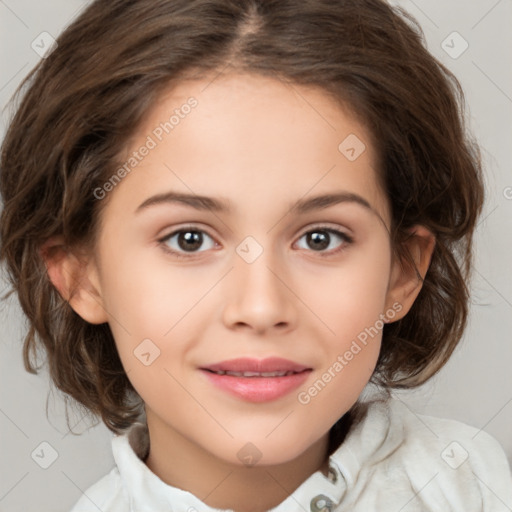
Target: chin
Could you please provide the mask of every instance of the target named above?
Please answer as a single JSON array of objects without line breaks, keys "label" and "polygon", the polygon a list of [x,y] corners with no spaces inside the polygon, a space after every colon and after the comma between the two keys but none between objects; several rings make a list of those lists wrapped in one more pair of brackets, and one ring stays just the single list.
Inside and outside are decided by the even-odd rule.
[{"label": "chin", "polygon": [[[268,438],[261,434],[251,437],[249,433],[241,436],[234,440],[230,440],[229,446],[225,446],[221,453],[218,451],[219,443],[213,448],[212,453],[227,463],[243,467],[266,466],[276,466],[289,463],[303,455],[309,449],[314,450],[318,437],[309,441],[304,438],[304,433],[299,429],[294,431],[302,435],[296,436],[288,434],[284,431],[278,436],[277,431],[270,434]],[[322,449],[321,444],[318,444],[317,449]]]}]

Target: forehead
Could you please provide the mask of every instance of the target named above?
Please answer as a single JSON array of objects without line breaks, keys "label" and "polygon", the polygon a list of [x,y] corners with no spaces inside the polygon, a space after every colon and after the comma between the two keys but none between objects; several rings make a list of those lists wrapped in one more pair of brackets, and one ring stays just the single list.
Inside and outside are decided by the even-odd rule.
[{"label": "forehead", "polygon": [[224,74],[183,81],[164,92],[147,114],[123,156],[127,163],[137,149],[152,146],[142,159],[134,163],[133,170],[115,190],[115,195],[123,188],[129,190],[133,203],[149,195],[170,190],[225,198],[231,212],[237,213],[237,209],[259,197],[262,208],[279,199],[286,204],[308,196],[342,190],[363,196],[389,225],[388,204],[379,184],[376,157],[369,133],[348,108],[344,108],[321,89],[294,84],[252,74]]}]

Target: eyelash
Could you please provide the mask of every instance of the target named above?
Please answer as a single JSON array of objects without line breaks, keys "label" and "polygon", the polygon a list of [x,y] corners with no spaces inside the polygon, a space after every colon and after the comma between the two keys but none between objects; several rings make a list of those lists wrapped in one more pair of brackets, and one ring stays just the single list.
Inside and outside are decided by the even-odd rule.
[{"label": "eyelash", "polygon": [[[329,227],[320,225],[306,231],[299,237],[299,240],[308,234],[316,232],[327,232],[335,235],[342,239],[344,242],[341,246],[328,252],[324,251],[310,251],[318,253],[322,257],[330,257],[335,255],[344,250],[354,242],[353,238],[345,233],[336,229]],[[166,242],[174,236],[181,233],[190,231],[202,233],[208,235],[213,240],[215,239],[206,231],[193,226],[185,226],[169,234],[162,238],[158,239],[159,244],[165,252],[179,258],[187,259],[194,258],[194,255],[205,251],[188,252],[181,252],[170,249]]]}]

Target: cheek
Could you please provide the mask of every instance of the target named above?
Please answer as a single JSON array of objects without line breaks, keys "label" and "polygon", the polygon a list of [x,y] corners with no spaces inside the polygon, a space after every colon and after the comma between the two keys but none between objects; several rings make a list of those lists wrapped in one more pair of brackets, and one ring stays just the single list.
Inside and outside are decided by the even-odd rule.
[{"label": "cheek", "polygon": [[161,337],[190,312],[215,281],[215,277],[198,269],[192,270],[166,263],[164,258],[148,257],[155,254],[156,251],[135,251],[129,256],[111,259],[111,264],[105,266],[102,285],[105,308],[113,318],[113,323],[123,324],[130,333],[139,336],[148,337],[152,336]]},{"label": "cheek", "polygon": [[356,401],[371,378],[380,352],[385,302],[389,273],[385,256],[380,261],[374,257],[361,255],[356,264],[349,265],[328,277],[325,281],[324,289],[328,293],[322,294],[317,291],[310,296],[317,309],[319,316],[329,328],[318,349],[323,352],[322,365],[316,372],[315,378],[299,391],[297,400],[304,415],[317,418],[319,425],[329,426],[335,423]]},{"label": "cheek", "polygon": [[[389,254],[376,244],[374,249],[362,251],[354,251],[336,267],[327,268],[312,276],[303,279],[302,294],[307,299],[307,303],[328,328],[334,343],[338,339],[338,346],[357,336],[361,331],[374,325],[384,311],[389,278],[390,259]],[[305,270],[304,275],[309,275]]]},{"label": "cheek", "polygon": [[112,257],[103,267],[102,291],[104,303],[110,317],[109,324],[113,334],[119,355],[126,372],[135,388],[150,390],[157,375],[165,375],[164,369],[172,370],[176,366],[176,362],[185,360],[189,351],[193,349],[199,337],[194,334],[201,331],[201,322],[211,317],[203,310],[208,301],[203,299],[218,279],[218,273],[197,268],[186,270],[182,267],[167,265],[163,258],[151,259],[142,251],[127,257]]},{"label": "cheek", "polygon": [[385,312],[386,292],[388,287],[390,258],[388,253],[383,250],[386,246],[376,245],[372,250],[356,251],[335,270],[331,269],[322,276],[317,276],[315,287],[311,281],[308,285],[308,303],[327,327],[318,350],[323,352],[322,365],[318,370],[315,381],[298,396],[298,401],[313,414],[334,421],[355,402],[373,374],[380,350],[383,325],[382,316]]}]

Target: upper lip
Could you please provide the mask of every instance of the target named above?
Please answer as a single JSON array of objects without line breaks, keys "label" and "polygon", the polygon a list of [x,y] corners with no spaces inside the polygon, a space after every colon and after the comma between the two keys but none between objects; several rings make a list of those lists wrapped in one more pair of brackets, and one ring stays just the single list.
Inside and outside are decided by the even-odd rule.
[{"label": "upper lip", "polygon": [[223,371],[240,372],[255,372],[259,373],[270,372],[276,372],[287,371],[300,372],[311,369],[308,367],[287,359],[273,357],[260,360],[251,358],[240,358],[223,361],[218,363],[202,367],[201,369],[209,370],[215,372]]}]

